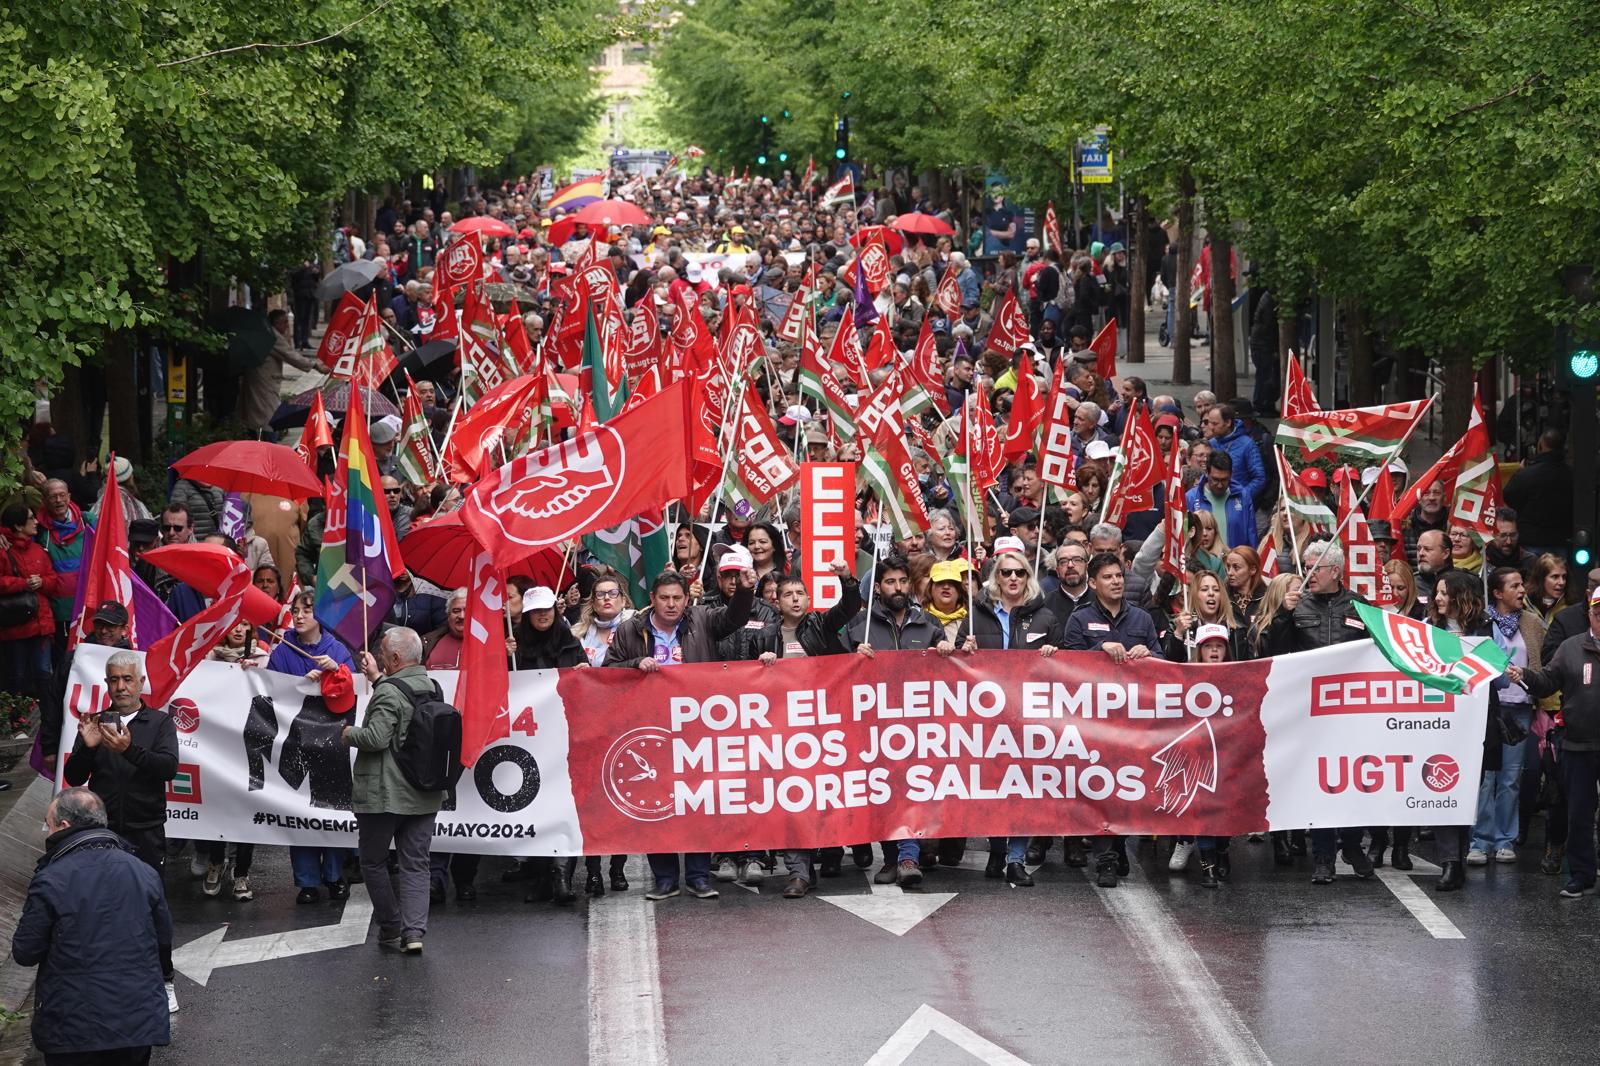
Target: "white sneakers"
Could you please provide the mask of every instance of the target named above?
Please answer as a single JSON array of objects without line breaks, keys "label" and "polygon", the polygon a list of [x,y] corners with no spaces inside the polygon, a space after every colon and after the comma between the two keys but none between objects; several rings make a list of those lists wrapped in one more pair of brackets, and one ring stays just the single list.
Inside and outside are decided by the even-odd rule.
[{"label": "white sneakers", "polygon": [[1185,870],[1195,849],[1193,841],[1177,841],[1168,863],[1168,869],[1172,872],[1181,872]]},{"label": "white sneakers", "polygon": [[722,882],[732,882],[738,879],[738,870],[732,858],[724,856],[716,867],[714,873],[715,879]]},{"label": "white sneakers", "polygon": [[1509,847],[1497,849],[1494,857],[1497,863],[1508,864],[1514,864],[1517,860],[1517,855],[1514,849]]},{"label": "white sneakers", "polygon": [[1465,860],[1466,864],[1470,866],[1483,866],[1487,864],[1488,860],[1488,855],[1483,849],[1473,848],[1467,854]]},{"label": "white sneakers", "polygon": [[250,886],[248,877],[234,877],[232,891],[233,899],[240,902],[253,900],[253,892]]},{"label": "white sneakers", "polygon": [[175,988],[175,984],[172,980],[164,983],[169,1011],[169,1014],[175,1014],[180,1010]]}]

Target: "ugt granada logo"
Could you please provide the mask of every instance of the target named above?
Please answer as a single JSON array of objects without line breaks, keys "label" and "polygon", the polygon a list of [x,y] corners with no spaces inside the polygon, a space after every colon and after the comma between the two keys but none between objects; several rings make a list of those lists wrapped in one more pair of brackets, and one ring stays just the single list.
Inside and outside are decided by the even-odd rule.
[{"label": "ugt granada logo", "polygon": [[170,701],[167,709],[172,718],[177,731],[186,734],[192,734],[197,730],[200,722],[200,711],[194,700],[187,698],[177,698]]},{"label": "ugt granada logo", "polygon": [[602,782],[606,797],[618,811],[630,818],[647,822],[662,821],[674,814],[671,757],[671,735],[665,728],[651,726],[632,729],[616,739],[608,750],[601,768]]},{"label": "ugt granada logo", "polygon": [[1461,776],[1459,767],[1455,760],[1447,755],[1437,754],[1425,760],[1422,767],[1422,778],[1425,785],[1434,792],[1445,792],[1454,788]]},{"label": "ugt granada logo", "polygon": [[578,534],[592,515],[607,508],[618,494],[626,471],[626,447],[616,430],[602,424],[584,434],[531,455],[503,469],[497,486],[484,502],[483,513],[512,543],[537,545],[558,542]]}]

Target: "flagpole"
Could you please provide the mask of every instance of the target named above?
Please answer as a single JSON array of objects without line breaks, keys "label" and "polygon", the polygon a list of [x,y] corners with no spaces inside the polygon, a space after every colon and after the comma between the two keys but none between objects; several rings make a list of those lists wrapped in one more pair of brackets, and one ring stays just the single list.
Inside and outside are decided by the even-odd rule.
[{"label": "flagpole", "polygon": [[[1338,540],[1347,521],[1357,510],[1361,509],[1376,483],[1376,478],[1373,483],[1364,487],[1355,504],[1343,518],[1337,520],[1331,537],[1323,542],[1322,549],[1317,558],[1318,565],[1329,546]],[[1427,403],[1401,439],[1382,459],[1378,466],[1387,466],[1403,449],[1422,422],[1433,403],[1437,401],[1438,393],[1428,398]],[[1314,569],[1316,565],[1310,565],[1307,569]]]},{"label": "flagpole", "polygon": [[[1302,562],[1294,528],[1294,517],[1288,501],[1288,486],[1281,486],[1279,507],[1288,532],[1295,573],[1303,575]],[[1281,446],[1275,444],[1275,450],[1280,480],[1285,472],[1292,473]],[[1276,550],[1276,541],[1273,546]]]},{"label": "flagpole", "polygon": [[720,449],[725,449],[718,483],[713,497],[711,510],[708,520],[708,533],[706,549],[703,553],[698,580],[704,589],[705,570],[711,553],[711,541],[715,535],[715,520],[723,491],[723,486],[729,473],[729,462],[732,457],[729,424],[729,414],[741,410],[744,393],[748,380],[748,374],[741,370],[738,375],[739,379],[737,393],[732,399],[732,404],[725,410],[718,445]]},{"label": "flagpole", "polygon": [[462,405],[463,395],[458,392],[446,430],[443,440],[437,451],[437,456],[439,468],[435,475],[442,477],[444,473],[444,458]]},{"label": "flagpole", "polygon": [[975,432],[975,413],[970,396],[969,401],[963,405],[964,421],[967,423],[964,434],[966,444],[967,472],[964,506],[967,528],[967,549],[970,562],[976,567],[975,542],[975,510],[972,492],[975,482],[973,447]]}]

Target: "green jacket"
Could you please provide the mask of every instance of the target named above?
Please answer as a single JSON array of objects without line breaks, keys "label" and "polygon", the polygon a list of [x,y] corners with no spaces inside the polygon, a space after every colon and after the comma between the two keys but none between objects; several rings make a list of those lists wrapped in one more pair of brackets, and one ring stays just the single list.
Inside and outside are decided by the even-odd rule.
[{"label": "green jacket", "polygon": [[367,707],[363,724],[348,734],[348,744],[357,750],[353,775],[352,810],[358,814],[424,815],[437,813],[443,801],[445,792],[417,790],[408,782],[395,761],[395,755],[410,721],[412,705],[401,686],[420,697],[431,695],[432,689],[426,670],[421,665],[412,665],[380,680]]}]

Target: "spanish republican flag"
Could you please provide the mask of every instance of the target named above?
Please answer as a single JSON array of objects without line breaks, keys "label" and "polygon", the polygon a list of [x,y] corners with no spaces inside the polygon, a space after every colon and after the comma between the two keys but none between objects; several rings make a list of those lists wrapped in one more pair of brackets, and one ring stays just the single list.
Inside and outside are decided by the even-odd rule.
[{"label": "spanish republican flag", "polygon": [[590,203],[606,198],[606,180],[604,175],[597,175],[574,183],[556,191],[545,207],[552,209],[558,207],[568,211],[573,211]]}]

